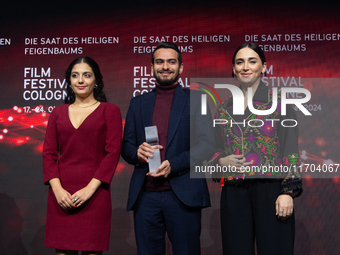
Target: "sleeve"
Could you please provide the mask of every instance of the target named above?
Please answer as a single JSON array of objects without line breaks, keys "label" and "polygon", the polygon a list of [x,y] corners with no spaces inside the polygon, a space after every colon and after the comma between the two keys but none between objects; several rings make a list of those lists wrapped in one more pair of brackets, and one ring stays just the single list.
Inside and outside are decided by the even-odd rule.
[{"label": "sleeve", "polygon": [[48,184],[49,180],[53,179],[54,178],[60,178],[58,166],[58,160],[59,152],[58,154],[59,146],[57,136],[57,122],[58,118],[57,113],[57,108],[55,108],[52,112],[49,118],[46,131],[45,138],[42,155],[43,155],[43,180],[45,184]]},{"label": "sleeve", "polygon": [[135,98],[131,99],[129,108],[126,117],[124,130],[124,134],[122,144],[122,149],[121,154],[124,160],[128,163],[134,165],[136,165],[140,163],[137,157],[137,152],[139,144],[137,143],[136,124],[137,124],[135,120],[134,113],[133,109],[134,109],[133,105],[134,103],[134,99]]},{"label": "sleeve", "polygon": [[109,106],[105,108],[104,116],[106,124],[106,133],[104,153],[104,157],[100,164],[99,168],[96,171],[93,177],[103,182],[110,184],[120,157],[121,146],[122,134],[122,120],[120,110],[117,106],[112,104],[108,104]]},{"label": "sleeve", "polygon": [[299,131],[298,124],[295,112],[293,108],[288,104],[286,113],[287,112],[286,116],[280,116],[280,120],[281,124],[279,128],[279,132],[280,154],[282,167],[284,175],[284,178],[281,184],[281,193],[286,193],[292,191],[292,197],[294,198],[300,196],[303,190],[302,187],[302,181],[300,172],[299,167],[301,163],[299,153],[298,145]]}]

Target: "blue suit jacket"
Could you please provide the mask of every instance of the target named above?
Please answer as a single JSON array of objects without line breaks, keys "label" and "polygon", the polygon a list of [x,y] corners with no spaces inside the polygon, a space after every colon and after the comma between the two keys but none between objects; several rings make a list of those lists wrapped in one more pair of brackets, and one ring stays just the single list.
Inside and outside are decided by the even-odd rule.
[{"label": "blue suit jacket", "polygon": [[[200,96],[196,100],[192,100],[190,108],[190,92],[198,96],[198,92],[184,89],[179,85],[175,92],[172,104],[169,122],[165,159],[169,160],[171,167],[171,173],[168,178],[171,186],[174,192],[181,201],[188,206],[197,207],[205,207],[210,206],[210,198],[205,178],[190,178],[190,166],[198,165],[202,165],[202,161],[211,157],[214,153],[214,132],[210,112],[208,109],[208,115],[202,116],[200,112]],[[128,201],[126,210],[131,210],[136,202],[142,190],[146,174],[149,170],[147,163],[140,163],[137,157],[138,146],[145,142],[145,127],[152,126],[152,118],[156,96],[156,89],[146,94],[133,98],[130,103],[126,118],[121,156],[129,163],[135,166],[133,174],[131,178]]]}]

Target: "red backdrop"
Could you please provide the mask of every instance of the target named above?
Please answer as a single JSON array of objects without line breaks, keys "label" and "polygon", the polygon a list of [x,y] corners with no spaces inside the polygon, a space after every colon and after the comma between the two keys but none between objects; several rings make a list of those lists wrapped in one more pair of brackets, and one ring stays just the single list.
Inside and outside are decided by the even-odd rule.
[{"label": "red backdrop", "polygon": [[[124,119],[131,97],[148,91],[154,87],[150,65],[152,48],[162,41],[172,41],[177,43],[183,53],[184,71],[181,78],[184,87],[190,87],[190,78],[221,78],[230,77],[232,68],[231,57],[237,46],[246,41],[258,43],[265,50],[268,67],[267,82],[282,86],[295,86],[294,81],[305,78],[323,78],[314,83],[305,83],[304,87],[311,91],[312,98],[308,105],[312,105],[311,118],[298,113],[300,129],[300,150],[305,157],[304,162],[314,165],[328,163],[339,164],[340,131],[338,118],[340,111],[337,103],[340,92],[338,85],[339,80],[340,30],[338,15],[333,7],[287,3],[281,4],[267,2],[260,5],[250,1],[232,4],[214,0],[189,2],[172,1],[166,3],[153,1],[93,4],[84,0],[79,6],[62,1],[53,4],[42,2],[34,3],[8,3],[4,5],[0,33],[0,85],[2,89],[0,104],[0,254],[53,254],[53,250],[43,247],[43,239],[46,210],[47,186],[43,186],[41,156],[44,134],[50,111],[57,105],[61,104],[65,86],[64,73],[69,63],[78,56],[85,55],[92,57],[98,62],[104,77],[105,91],[110,102],[119,106]],[[338,199],[340,188],[339,178],[336,174],[329,178],[315,179],[304,175],[304,192],[301,197],[295,200],[296,232],[296,254],[337,254],[339,249],[339,223],[340,203]],[[121,159],[112,183],[113,219],[110,251],[104,254],[132,254],[136,252],[134,238],[132,213],[125,212],[127,193],[132,168]],[[221,254],[219,218],[220,185],[208,182],[213,206],[203,211],[202,254]]]}]

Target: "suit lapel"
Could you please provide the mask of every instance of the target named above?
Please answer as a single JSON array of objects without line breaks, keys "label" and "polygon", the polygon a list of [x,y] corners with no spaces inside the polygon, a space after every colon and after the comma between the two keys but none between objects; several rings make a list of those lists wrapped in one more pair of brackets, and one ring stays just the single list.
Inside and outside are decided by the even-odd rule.
[{"label": "suit lapel", "polygon": [[175,92],[172,104],[169,121],[168,133],[167,146],[169,145],[172,140],[180,122],[181,117],[185,107],[187,98],[185,93],[182,89],[180,85],[179,84]]},{"label": "suit lapel", "polygon": [[156,97],[156,92],[157,91],[153,90],[152,91],[148,93],[144,96],[142,98],[142,112],[141,110],[142,115],[142,119],[144,123],[144,127],[151,126],[152,126],[152,119],[153,113]]}]

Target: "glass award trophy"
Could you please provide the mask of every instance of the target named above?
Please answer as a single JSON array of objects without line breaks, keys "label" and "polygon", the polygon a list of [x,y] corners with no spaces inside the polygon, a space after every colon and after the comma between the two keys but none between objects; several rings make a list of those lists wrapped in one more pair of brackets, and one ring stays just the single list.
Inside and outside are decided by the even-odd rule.
[{"label": "glass award trophy", "polygon": [[[145,127],[145,130],[146,142],[152,146],[157,145],[159,145],[159,141],[157,127],[155,126],[148,126],[150,127]],[[152,158],[148,158],[149,164],[149,172],[151,173],[155,173],[156,169],[161,165],[160,150],[158,149],[154,149],[153,157]]]}]

